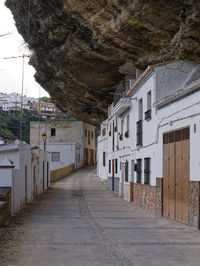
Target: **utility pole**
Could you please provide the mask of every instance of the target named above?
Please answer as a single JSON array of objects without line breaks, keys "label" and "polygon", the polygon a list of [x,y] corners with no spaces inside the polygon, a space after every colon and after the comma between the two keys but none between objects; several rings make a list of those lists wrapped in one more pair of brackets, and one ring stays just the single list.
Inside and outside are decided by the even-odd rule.
[{"label": "utility pole", "polygon": [[23,111],[23,100],[24,86],[24,62],[25,56],[23,55],[22,59],[23,57],[22,72],[22,84],[21,99],[21,106],[20,121],[20,142],[22,139],[22,125]]}]

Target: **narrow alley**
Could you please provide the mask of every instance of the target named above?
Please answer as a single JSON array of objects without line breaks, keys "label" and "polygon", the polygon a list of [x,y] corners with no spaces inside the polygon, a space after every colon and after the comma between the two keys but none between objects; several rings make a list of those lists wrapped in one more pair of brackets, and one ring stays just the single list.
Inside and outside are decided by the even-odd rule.
[{"label": "narrow alley", "polygon": [[95,168],[84,168],[57,182],[46,192],[35,201],[27,206],[26,210],[16,217],[7,229],[0,243],[0,266],[45,266],[49,265],[60,266],[74,266],[83,265],[85,266],[104,265],[165,266],[171,265],[192,266],[196,266],[200,265],[200,232],[196,230],[178,223],[161,218],[146,214],[143,210],[130,204],[119,198],[109,191],[97,177]]}]

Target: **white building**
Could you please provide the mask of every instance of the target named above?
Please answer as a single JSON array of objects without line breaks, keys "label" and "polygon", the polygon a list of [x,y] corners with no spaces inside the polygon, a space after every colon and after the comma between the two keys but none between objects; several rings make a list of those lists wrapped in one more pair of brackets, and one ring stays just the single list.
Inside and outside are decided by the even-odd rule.
[{"label": "white building", "polygon": [[32,154],[31,163],[31,170],[33,181],[33,191],[34,197],[36,197],[47,189],[50,185],[50,153],[39,149],[38,147],[34,147],[32,148],[31,149],[31,156]]},{"label": "white building", "polygon": [[[46,145],[46,149],[50,154],[50,170],[63,167],[72,164],[74,164],[76,169],[81,167],[83,163],[82,152],[82,148],[80,144],[75,142],[47,142]],[[40,142],[40,148],[44,150],[44,144]]]},{"label": "white building", "polygon": [[107,148],[108,142],[108,123],[106,119],[101,125],[100,132],[100,134],[98,138],[98,147],[97,162],[98,160],[97,174],[100,178],[107,179],[107,175],[108,153],[108,146]]},{"label": "white building", "polygon": [[[177,62],[165,66],[149,67],[137,78],[132,88],[125,92],[121,99],[111,105],[108,114],[108,119],[103,124],[107,123],[108,135],[108,139],[102,140],[102,135],[99,139],[99,145],[98,158],[102,157],[102,150],[107,154],[107,160],[106,164],[107,171],[106,175],[108,182],[108,187],[118,195],[136,204],[150,212],[170,218],[177,221],[198,226],[199,222],[199,196],[200,192],[199,188],[200,180],[199,174],[200,160],[200,152],[197,143],[200,143],[200,124],[199,126],[200,114],[199,110],[200,104],[199,100],[200,94],[200,66],[189,61]],[[100,177],[105,176],[105,170],[100,159],[98,162],[98,172]]]},{"label": "white building", "polygon": [[[48,154],[46,155],[42,154],[45,152],[41,152],[41,157],[36,164],[31,165],[32,160],[32,156],[31,152],[30,145],[19,141],[15,141],[15,143],[10,144],[0,145],[0,187],[11,187],[12,201],[12,214],[14,214],[26,204],[32,201],[34,197],[35,192],[36,180],[37,176],[35,175],[33,170],[35,165],[39,164],[40,169],[41,167],[41,159],[43,162],[43,168],[40,172],[40,177],[39,179],[40,183],[37,183],[38,187],[38,191],[44,191],[50,183],[45,181],[49,178],[49,172],[47,167],[48,163]],[[46,156],[46,160],[44,160],[44,156]],[[36,162],[33,160],[34,164]]]},{"label": "white building", "polygon": [[21,105],[22,107],[22,109],[30,110],[32,107],[31,108],[32,103],[37,102],[38,102],[38,99],[37,99],[30,97],[23,96],[23,100],[22,102],[22,98],[21,94],[19,94],[14,92],[9,94],[4,93],[0,93],[0,107],[3,111],[7,112],[12,111],[17,111],[21,109]]}]

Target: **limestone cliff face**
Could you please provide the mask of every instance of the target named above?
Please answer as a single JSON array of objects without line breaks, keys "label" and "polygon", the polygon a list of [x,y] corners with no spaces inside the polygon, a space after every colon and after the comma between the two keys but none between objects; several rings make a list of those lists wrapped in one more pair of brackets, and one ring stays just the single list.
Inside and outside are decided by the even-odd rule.
[{"label": "limestone cliff face", "polygon": [[122,76],[119,71],[119,67],[129,61],[139,68],[144,69],[147,65],[186,58],[200,62],[200,1],[195,0],[121,0],[30,0],[30,8],[28,0],[7,0],[6,4],[12,11],[18,30],[34,53],[30,61],[37,71],[35,78],[50,94],[59,108],[77,118],[97,125],[105,116],[108,106],[112,100],[111,92],[115,91],[115,85],[121,80]]}]

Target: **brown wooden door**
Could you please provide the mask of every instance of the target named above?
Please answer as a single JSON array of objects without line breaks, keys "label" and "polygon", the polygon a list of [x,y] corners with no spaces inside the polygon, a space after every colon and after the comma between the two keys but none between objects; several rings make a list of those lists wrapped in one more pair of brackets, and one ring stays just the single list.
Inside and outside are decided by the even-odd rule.
[{"label": "brown wooden door", "polygon": [[88,165],[88,149],[86,148],[84,148],[84,165]]},{"label": "brown wooden door", "polygon": [[175,198],[174,187],[174,177],[175,179],[174,172],[174,143],[172,142],[173,138],[171,135],[171,139],[166,143],[163,146],[163,179],[163,215],[168,218],[173,219],[174,219],[174,202]]},{"label": "brown wooden door", "polygon": [[176,190],[175,191],[176,199],[175,203],[176,215],[175,219],[179,222],[188,223],[188,203],[189,195],[188,197],[189,181],[189,168],[190,170],[189,164],[190,160],[189,155],[190,146],[189,139],[189,133],[186,131],[189,129],[185,129],[176,132],[176,140],[175,144],[176,149],[175,152],[176,170],[175,174],[176,180],[175,186]]},{"label": "brown wooden door", "polygon": [[94,150],[92,149],[90,149],[90,164],[93,165],[94,165]]},{"label": "brown wooden door", "polygon": [[189,144],[189,128],[179,130],[164,134],[163,139],[163,216],[168,218],[173,219],[179,222],[188,223],[188,197],[189,175],[189,161],[190,163],[189,154],[190,149]]}]

